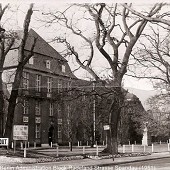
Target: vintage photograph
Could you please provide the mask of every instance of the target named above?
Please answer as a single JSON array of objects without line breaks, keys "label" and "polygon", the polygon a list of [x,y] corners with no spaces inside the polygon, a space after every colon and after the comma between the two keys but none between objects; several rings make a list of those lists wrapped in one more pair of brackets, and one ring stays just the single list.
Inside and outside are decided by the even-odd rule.
[{"label": "vintage photograph", "polygon": [[79,1],[40,1],[0,1],[0,8],[0,170],[10,169],[15,170],[69,170],[73,169],[128,170],[170,170],[170,38],[170,6],[169,2],[125,1]]}]

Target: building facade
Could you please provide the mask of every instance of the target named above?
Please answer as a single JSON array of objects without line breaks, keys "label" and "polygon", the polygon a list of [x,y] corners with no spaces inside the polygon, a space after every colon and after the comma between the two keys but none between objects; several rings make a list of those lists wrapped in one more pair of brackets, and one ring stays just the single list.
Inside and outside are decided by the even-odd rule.
[{"label": "building facade", "polygon": [[[24,68],[23,75],[21,79],[21,83],[15,111],[14,125],[28,125],[29,133],[29,142],[31,143],[35,142],[39,144],[48,144],[50,139],[54,143],[61,143],[63,139],[62,134],[62,130],[63,112],[69,114],[70,107],[69,102],[61,103],[61,97],[64,93],[64,91],[71,89],[72,83],[78,80],[72,73],[66,59],[64,58],[55,50],[42,38],[33,30],[31,29],[28,36],[25,48],[25,52],[28,52],[33,41],[33,37],[37,39],[33,55],[25,66]],[[18,61],[18,48],[16,45],[10,52],[6,59],[5,64],[3,77],[4,81],[7,85],[9,92],[14,78],[15,72]]]}]

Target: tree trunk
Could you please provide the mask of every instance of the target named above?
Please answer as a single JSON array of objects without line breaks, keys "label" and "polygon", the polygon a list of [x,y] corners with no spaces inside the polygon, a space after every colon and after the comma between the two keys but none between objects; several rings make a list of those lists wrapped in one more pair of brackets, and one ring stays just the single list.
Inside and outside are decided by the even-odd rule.
[{"label": "tree trunk", "polygon": [[113,97],[113,101],[111,105],[110,111],[109,120],[110,129],[107,134],[108,136],[106,152],[111,153],[113,155],[118,153],[118,140],[117,142],[118,134],[118,127],[119,121],[121,110],[121,109],[123,102],[123,95],[122,88],[120,87],[114,87],[114,89],[115,93]]},{"label": "tree trunk", "polygon": [[17,71],[16,69],[16,74],[12,88],[11,94],[9,100],[8,112],[7,117],[5,128],[5,130],[4,137],[9,138],[10,143],[11,141],[13,127],[14,117],[16,102],[16,100],[18,96],[18,90],[20,86],[21,79],[22,77],[23,67],[18,67]]},{"label": "tree trunk", "polygon": [[0,137],[3,137],[3,127],[4,113],[4,104],[3,89],[2,74],[2,72],[0,72]]},{"label": "tree trunk", "polygon": [[71,142],[70,140],[70,150],[72,153],[73,144],[72,140]]}]

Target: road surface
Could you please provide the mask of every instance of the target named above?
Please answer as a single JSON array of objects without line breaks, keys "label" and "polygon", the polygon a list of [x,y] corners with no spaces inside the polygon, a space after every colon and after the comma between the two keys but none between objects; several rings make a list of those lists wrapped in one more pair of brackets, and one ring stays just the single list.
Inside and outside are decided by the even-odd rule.
[{"label": "road surface", "polygon": [[119,165],[113,165],[114,169],[117,170],[170,170],[170,158],[164,158],[162,159],[151,160],[132,163],[123,164]]},{"label": "road surface", "polygon": [[7,163],[0,165],[0,170],[5,170],[9,169],[16,170],[69,170],[76,170],[81,169],[81,170],[85,169],[86,170],[94,169],[99,170],[170,170],[170,158],[164,158],[160,159],[152,160],[138,162],[123,164],[116,165],[112,165],[105,167],[84,167],[84,169],[81,165],[81,159],[79,164],[77,164],[77,161],[72,161],[71,165],[70,166],[69,161],[63,161],[62,164],[58,162],[41,163],[37,164],[25,164],[15,163],[11,164]]}]

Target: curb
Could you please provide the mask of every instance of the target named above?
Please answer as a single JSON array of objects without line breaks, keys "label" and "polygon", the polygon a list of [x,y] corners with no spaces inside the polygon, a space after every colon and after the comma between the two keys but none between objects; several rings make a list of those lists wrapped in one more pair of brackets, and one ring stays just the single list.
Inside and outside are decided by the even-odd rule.
[{"label": "curb", "polygon": [[[168,156],[156,157],[152,158],[138,159],[134,160],[130,160],[119,162],[114,162],[114,161],[111,163],[100,164],[96,164],[95,166],[99,166],[100,167],[114,165],[119,165],[128,163],[141,162],[152,160],[162,159],[166,158],[170,158],[170,155]],[[90,166],[92,165],[87,165]]]}]

